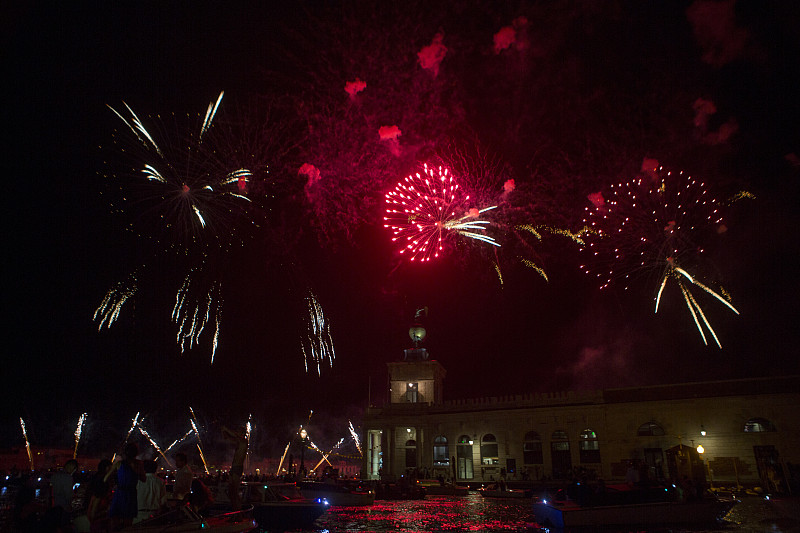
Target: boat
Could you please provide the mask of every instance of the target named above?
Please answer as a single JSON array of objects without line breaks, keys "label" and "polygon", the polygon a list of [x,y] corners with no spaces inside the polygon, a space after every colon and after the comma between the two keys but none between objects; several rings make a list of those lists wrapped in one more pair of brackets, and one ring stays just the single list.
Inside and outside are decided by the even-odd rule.
[{"label": "boat", "polygon": [[650,526],[689,525],[696,526],[717,524],[730,510],[737,501],[721,499],[712,495],[692,501],[680,501],[672,499],[675,495],[665,487],[655,487],[648,489],[632,489],[625,485],[608,485],[601,499],[589,498],[581,504],[568,498],[560,499],[538,498],[533,501],[533,513],[536,521],[540,526],[557,528],[595,526]]},{"label": "boat", "polygon": [[368,506],[373,505],[375,498],[375,492],[371,487],[345,481],[330,482],[308,481],[302,481],[299,485],[299,490],[304,497],[312,499],[324,499],[332,506],[342,506],[346,507],[359,506]]},{"label": "boat", "polygon": [[491,485],[488,487],[482,487],[478,489],[478,492],[481,496],[489,498],[512,498],[516,499],[529,497],[526,491],[518,489],[499,488],[495,486]]},{"label": "boat", "polygon": [[418,485],[424,487],[427,495],[434,496],[467,496],[469,492],[469,488],[465,486],[460,486],[452,483],[442,482],[440,480],[432,479],[421,479],[417,481]]},{"label": "boat", "polygon": [[194,511],[187,505],[182,505],[174,509],[142,521],[122,530],[126,532],[136,533],[175,532],[189,532],[198,531],[214,533],[245,533],[257,529],[258,525],[254,519],[252,507],[240,511],[224,513],[208,517],[204,517]]},{"label": "boat", "polygon": [[263,483],[249,482],[244,484],[243,501],[254,506],[253,515],[260,528],[265,529],[308,529],[312,527],[315,520],[321,516],[330,508],[330,504],[323,497],[311,498],[304,497],[295,483]]},{"label": "boat", "polygon": [[[317,498],[311,499],[303,496],[295,483],[279,482],[242,482],[240,490],[240,500],[244,505],[252,506],[255,521],[261,529],[296,529],[311,528],[315,520],[321,516],[330,508],[330,504],[323,499]],[[230,500],[226,482],[208,487],[214,498],[212,513],[217,513],[225,509],[230,509]]]}]

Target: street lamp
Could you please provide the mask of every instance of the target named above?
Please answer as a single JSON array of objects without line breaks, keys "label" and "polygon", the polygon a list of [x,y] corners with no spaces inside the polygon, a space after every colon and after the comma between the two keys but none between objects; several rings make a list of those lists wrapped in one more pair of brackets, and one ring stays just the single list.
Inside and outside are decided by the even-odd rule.
[{"label": "street lamp", "polygon": [[299,473],[305,477],[304,455],[308,440],[308,434],[306,428],[301,428],[299,432],[301,449],[300,450],[301,455],[300,460],[300,464]]}]

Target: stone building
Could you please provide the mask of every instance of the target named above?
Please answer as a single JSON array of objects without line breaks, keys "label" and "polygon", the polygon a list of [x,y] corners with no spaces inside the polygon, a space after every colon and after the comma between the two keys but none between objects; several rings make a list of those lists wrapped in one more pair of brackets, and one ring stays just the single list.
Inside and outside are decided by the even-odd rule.
[{"label": "stone building", "polygon": [[365,478],[391,480],[410,473],[476,483],[504,478],[508,480],[552,481],[567,480],[578,474],[611,482],[623,481],[634,466],[638,475],[660,480],[676,480],[686,476],[722,485],[765,486],[772,490],[785,488],[793,465],[800,463],[800,376],[687,383],[631,388],[528,394],[444,401],[442,392],[446,371],[440,363],[431,359],[416,338],[414,349],[406,350],[404,360],[388,363],[390,389],[386,405],[368,407],[364,422],[364,462],[362,474]]}]

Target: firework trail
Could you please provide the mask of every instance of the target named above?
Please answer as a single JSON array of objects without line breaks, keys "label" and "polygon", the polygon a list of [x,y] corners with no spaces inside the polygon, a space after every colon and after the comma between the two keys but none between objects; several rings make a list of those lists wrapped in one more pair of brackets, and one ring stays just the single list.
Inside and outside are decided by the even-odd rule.
[{"label": "firework trail", "polygon": [[222,312],[221,289],[219,282],[212,282],[211,287],[201,299],[194,298],[192,271],[185,278],[183,283],[176,295],[176,302],[173,308],[172,319],[178,326],[176,341],[183,354],[188,345],[190,350],[195,344],[199,344],[200,336],[209,322],[213,323],[213,331],[211,339],[211,363],[213,364],[218,343]]},{"label": "firework trail", "polygon": [[702,325],[706,327],[720,348],[720,343],[699,303],[690,290],[691,286],[699,287],[738,314],[729,300],[699,281],[690,271],[699,267],[704,250],[702,243],[725,231],[718,201],[707,191],[705,184],[681,172],[677,173],[668,172],[660,168],[631,180],[613,185],[606,199],[601,192],[589,196],[594,206],[586,209],[586,229],[583,248],[589,259],[581,268],[588,274],[594,274],[603,290],[613,283],[622,284],[626,290],[636,278],[642,276],[658,277],[658,288],[654,295],[656,313],[667,281],[673,278],[678,286],[703,341],[708,344]]},{"label": "firework trail", "polygon": [[168,452],[174,447],[185,440],[193,433],[193,429],[190,429],[181,437],[177,439],[164,450],[164,454]]},{"label": "firework trail", "polygon": [[[235,246],[243,243],[242,228],[256,225],[249,211],[248,184],[254,174],[248,169],[233,165],[224,157],[237,157],[232,147],[225,145],[225,133],[215,133],[214,124],[224,93],[220,93],[217,99],[210,103],[198,126],[191,128],[188,134],[176,135],[160,116],[140,118],[126,102],[121,110],[108,106],[127,127],[115,134],[114,141],[124,161],[119,167],[123,172],[112,173],[120,182],[120,197],[112,203],[114,210],[132,216],[126,227],[151,245],[150,261],[166,258],[173,263],[168,270],[189,271],[177,292],[172,318],[177,327],[176,342],[182,352],[199,344],[201,334],[208,329],[212,364],[218,347],[222,313],[221,284],[218,280],[220,272],[226,266],[225,254]],[[111,326],[119,316],[124,305],[140,291],[139,277],[137,271],[126,280],[118,283],[108,291],[95,312],[93,319],[99,323],[98,329]],[[158,276],[165,269],[144,264],[137,270],[150,269]],[[187,269],[184,261],[195,266]]]},{"label": "firework trail", "polygon": [[26,448],[29,459],[31,471],[34,471],[34,466],[31,448],[29,442],[25,423],[22,417],[20,417],[20,422],[22,430],[26,445]]},{"label": "firework trail", "polygon": [[154,448],[161,456],[169,467],[173,469],[173,466],[164,453],[142,425],[140,422],[137,426],[139,431],[144,437],[148,439],[148,440]]},{"label": "firework trail", "polygon": [[395,189],[385,195],[386,211],[384,227],[389,228],[393,233],[392,241],[399,241],[401,254],[408,252],[410,259],[425,262],[437,257],[444,248],[444,241],[453,235],[458,235],[490,244],[499,248],[500,244],[492,237],[484,233],[490,222],[480,218],[482,214],[498,207],[491,206],[480,209],[470,206],[470,196],[464,193],[448,168],[441,166],[436,169],[428,167],[427,162],[422,169],[422,175],[418,172],[410,175],[396,185]]},{"label": "firework trail", "polygon": [[109,328],[118,317],[122,308],[128,299],[134,296],[138,287],[135,272],[127,280],[119,282],[107,292],[101,303],[95,311],[93,316],[93,320],[99,320],[98,330],[102,329],[104,325]]},{"label": "firework trail", "polygon": [[74,434],[75,440],[75,444],[73,456],[74,460],[77,456],[77,451],[79,442],[81,437],[83,426],[87,417],[87,413],[83,413],[79,418],[76,429]]},{"label": "firework trail", "polygon": [[704,344],[708,344],[703,328],[698,317],[699,317],[714,339],[719,348],[723,348],[715,332],[707,319],[705,314],[686,283],[686,279],[692,284],[702,289],[716,298],[735,313],[739,315],[738,310],[719,294],[695,279],[687,272],[676,264],[675,259],[669,258],[667,259],[668,266],[657,294],[655,306],[655,311],[657,314],[662,293],[666,284],[669,279],[675,279],[679,287],[697,328],[703,340]]},{"label": "firework trail", "polygon": [[361,444],[359,437],[352,423],[352,421],[348,421],[349,423],[349,430],[352,437],[358,450],[360,455],[363,455]]},{"label": "firework trail", "polygon": [[291,442],[286,445],[286,446],[283,454],[279,463],[278,468],[276,472],[276,477],[281,475],[280,474],[281,470],[290,446]]},{"label": "firework trail", "polygon": [[314,473],[318,467],[324,462],[328,462],[328,464],[332,466],[328,458],[343,442],[345,438],[340,438],[340,439],[329,452],[325,453],[321,452],[318,448],[314,447],[323,454],[322,459],[315,465],[316,466],[309,471]]},{"label": "firework trail", "polygon": [[203,463],[205,472],[208,474],[209,472],[208,468],[203,451],[201,439],[195,414],[192,407],[189,407],[190,413],[190,423],[192,427],[194,433],[197,439],[197,446],[201,459]]},{"label": "firework trail", "polygon": [[247,466],[246,469],[249,468],[250,446],[251,433],[253,428],[252,423],[252,413],[248,416],[248,420],[245,427],[246,431],[245,436],[247,443],[247,452],[245,461]]},{"label": "firework trail", "polygon": [[[307,319],[307,332],[306,341],[301,343],[301,348],[304,358],[305,371],[309,372],[309,358],[316,366],[317,371],[320,376],[322,364],[326,361],[332,367],[335,356],[335,351],[330,330],[330,324],[313,292],[309,291],[306,299],[308,312]],[[313,409],[308,416],[310,420]]]}]

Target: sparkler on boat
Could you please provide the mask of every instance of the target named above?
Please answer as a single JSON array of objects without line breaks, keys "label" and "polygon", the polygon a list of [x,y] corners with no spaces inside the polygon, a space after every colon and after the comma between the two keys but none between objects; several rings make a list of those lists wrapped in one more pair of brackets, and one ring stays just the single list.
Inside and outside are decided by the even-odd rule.
[{"label": "sparkler on boat", "polygon": [[361,446],[360,440],[356,431],[352,423],[352,421],[348,421],[349,423],[349,430],[352,437],[354,441],[359,454],[363,456],[363,452]]},{"label": "sparkler on boat", "polygon": [[83,413],[79,418],[75,432],[75,446],[73,456],[74,460],[77,456],[77,452],[78,446],[82,432],[82,428],[84,424],[86,419],[87,413]]},{"label": "sparkler on boat", "polygon": [[25,423],[22,417],[20,417],[20,422],[22,430],[23,435],[25,440],[27,452],[29,458],[31,471],[34,471],[34,466],[31,449],[29,441],[27,434],[26,427]]}]

